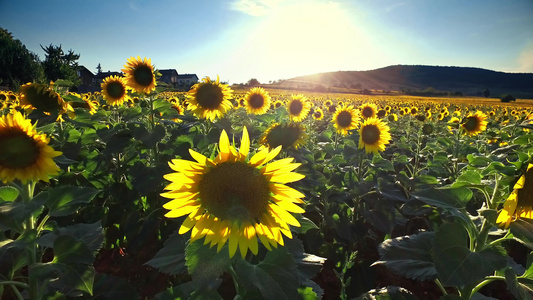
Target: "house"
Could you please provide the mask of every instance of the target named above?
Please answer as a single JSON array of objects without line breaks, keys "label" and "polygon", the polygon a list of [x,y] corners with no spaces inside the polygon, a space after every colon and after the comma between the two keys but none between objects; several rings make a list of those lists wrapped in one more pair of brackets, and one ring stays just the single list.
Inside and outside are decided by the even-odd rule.
[{"label": "house", "polygon": [[161,77],[159,79],[159,81],[164,82],[170,85],[176,86],[178,81],[178,76],[179,78],[178,72],[174,69],[165,69],[161,70],[158,70],[161,75]]},{"label": "house", "polygon": [[181,86],[190,86],[197,83],[199,79],[196,74],[181,74],[183,75],[178,75],[177,82],[178,85]]},{"label": "house", "polygon": [[81,85],[88,86],[92,85],[93,81],[94,74],[84,66],[79,66],[77,72],[78,77],[81,79]]},{"label": "house", "polygon": [[119,77],[123,75],[123,73],[119,72],[113,72],[110,71],[106,72],[100,72],[96,74],[93,78],[93,85],[100,86],[104,79],[110,76],[119,76]]}]

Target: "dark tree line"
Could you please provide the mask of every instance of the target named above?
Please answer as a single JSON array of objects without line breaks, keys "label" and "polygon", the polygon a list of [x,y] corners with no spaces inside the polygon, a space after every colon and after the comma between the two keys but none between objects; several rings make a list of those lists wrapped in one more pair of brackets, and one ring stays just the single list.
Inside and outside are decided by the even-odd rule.
[{"label": "dark tree line", "polygon": [[42,83],[62,79],[70,81],[74,87],[79,84],[79,79],[77,75],[78,61],[80,55],[71,50],[66,53],[63,50],[61,45],[57,46],[51,44],[45,47],[41,46],[45,53],[45,57],[44,61],[40,61],[38,55],[30,51],[6,29],[0,28],[0,85],[12,89],[16,89],[21,85],[28,82],[40,82]]}]

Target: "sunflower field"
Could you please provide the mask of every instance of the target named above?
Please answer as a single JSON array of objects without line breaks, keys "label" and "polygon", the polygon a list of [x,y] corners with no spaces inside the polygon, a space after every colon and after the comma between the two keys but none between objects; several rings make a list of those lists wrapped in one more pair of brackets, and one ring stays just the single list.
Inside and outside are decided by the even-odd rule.
[{"label": "sunflower field", "polygon": [[428,98],[400,96],[314,93],[260,88],[235,89],[207,76],[185,93],[159,84],[151,60],[131,57],[124,66],[123,75],[105,78],[99,93],[71,93],[60,83],[26,83],[16,91],[0,91],[0,299],[481,299],[533,299],[533,112],[533,106],[525,100],[507,103],[479,98]]}]

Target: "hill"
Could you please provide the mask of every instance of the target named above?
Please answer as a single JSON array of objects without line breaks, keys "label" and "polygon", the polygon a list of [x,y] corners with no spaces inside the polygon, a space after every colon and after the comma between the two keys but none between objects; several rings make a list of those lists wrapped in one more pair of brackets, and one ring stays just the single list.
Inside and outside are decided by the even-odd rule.
[{"label": "hill", "polygon": [[310,89],[320,87],[326,88],[335,87],[342,87],[368,91],[372,90],[384,92],[397,91],[407,94],[428,94],[441,92],[450,94],[470,96],[481,96],[487,88],[490,92],[490,97],[499,97],[504,94],[510,94],[518,98],[524,98],[533,99],[533,73],[507,73],[478,68],[466,67],[457,67],[396,65],[368,71],[343,71],[322,73],[297,77],[279,82],[280,86],[290,86]]}]

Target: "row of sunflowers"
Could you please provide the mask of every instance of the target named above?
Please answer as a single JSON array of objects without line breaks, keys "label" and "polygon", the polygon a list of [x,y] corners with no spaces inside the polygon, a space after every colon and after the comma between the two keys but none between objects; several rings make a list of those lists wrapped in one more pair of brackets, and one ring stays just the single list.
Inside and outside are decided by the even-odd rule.
[{"label": "row of sunflowers", "polygon": [[190,298],[297,299],[387,299],[394,296],[409,299],[467,299],[485,297],[530,299],[533,280],[530,252],[533,242],[531,138],[531,107],[520,101],[518,105],[477,104],[460,99],[433,99],[337,94],[292,94],[258,87],[235,91],[227,85],[207,77],[186,93],[159,86],[151,60],[131,57],[123,67],[124,76],[111,76],[102,81],[101,92],[80,94],[69,92],[58,84],[26,83],[16,92],[0,91],[0,231],[0,294],[7,299],[67,297],[104,298],[119,295],[126,298],[186,299]]}]

